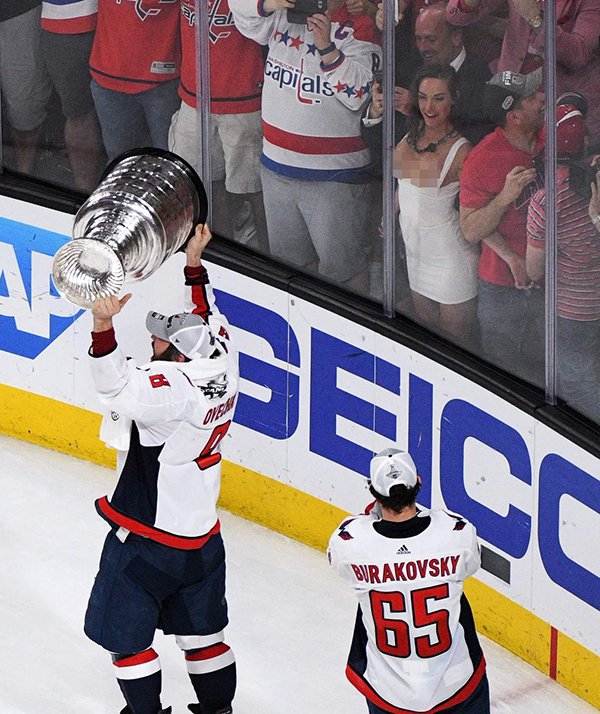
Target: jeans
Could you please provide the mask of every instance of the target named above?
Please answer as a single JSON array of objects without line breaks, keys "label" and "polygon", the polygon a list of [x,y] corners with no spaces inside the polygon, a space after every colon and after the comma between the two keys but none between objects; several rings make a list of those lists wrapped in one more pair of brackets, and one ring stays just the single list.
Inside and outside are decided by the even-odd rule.
[{"label": "jeans", "polygon": [[148,133],[153,147],[168,150],[168,134],[172,116],[179,107],[180,101],[178,94],[178,78],[160,84],[155,88],[136,94],[130,94],[107,89],[92,80],[91,87],[92,94],[101,126],[104,143],[109,161],[125,151],[147,145]]},{"label": "jeans", "polygon": [[523,379],[539,386],[544,385],[544,291],[539,289],[522,290],[512,287],[496,286],[480,279],[479,284],[478,315],[480,327],[483,356],[497,366]]},{"label": "jeans", "polygon": [[557,321],[557,360],[558,394],[571,406],[595,421],[600,421],[600,402],[599,398],[600,388],[600,320],[590,321],[579,321],[559,317]]}]

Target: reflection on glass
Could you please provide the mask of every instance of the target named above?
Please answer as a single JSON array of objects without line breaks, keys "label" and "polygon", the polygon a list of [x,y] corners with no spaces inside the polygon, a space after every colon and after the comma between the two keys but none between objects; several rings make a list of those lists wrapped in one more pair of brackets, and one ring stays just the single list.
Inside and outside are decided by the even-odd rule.
[{"label": "reflection on glass", "polygon": [[[209,4],[209,52],[211,99],[210,104],[210,140],[213,206],[213,227],[215,231],[236,241],[267,253],[268,247],[259,164],[262,145],[261,100],[264,69],[263,49],[260,44],[242,35],[234,24],[227,0],[217,0]],[[195,0],[181,0],[181,28],[182,66],[180,88],[181,106],[173,117],[169,139],[169,148],[187,160],[201,173],[202,169],[202,153],[198,147],[196,34],[197,30]]]},{"label": "reflection on glass", "polygon": [[70,8],[33,0],[21,0],[5,4],[0,11],[1,70],[3,165],[19,172],[89,192],[96,184],[103,156],[98,125],[90,90],[89,59],[96,19],[94,2],[81,2]]},{"label": "reflection on glass", "polygon": [[270,251],[275,257],[360,292],[368,291],[368,271],[370,247],[368,220],[372,186],[369,181],[369,153],[360,135],[361,110],[369,98],[374,65],[380,65],[379,34],[371,17],[352,5],[339,0],[328,0],[326,8],[322,2],[304,3],[304,13],[289,15],[282,0],[264,0],[261,16],[255,0],[229,0],[235,23],[242,34],[268,47],[262,100],[263,144],[261,175]]},{"label": "reflection on glass", "polygon": [[411,88],[411,108],[408,133],[395,149],[394,164],[399,173],[396,196],[405,248],[410,291],[417,318],[433,329],[449,335],[467,346],[472,346],[475,324],[478,249],[465,240],[461,230],[456,203],[462,166],[471,146],[456,128],[454,109],[457,105],[458,85],[455,70],[448,65],[427,64],[418,71]]},{"label": "reflection on glass", "polygon": [[[557,165],[556,188],[557,210],[557,371],[559,396],[588,417],[600,422],[600,404],[598,398],[600,387],[600,206],[600,177],[594,164],[599,157],[590,156],[585,148],[586,138],[585,118],[588,110],[588,102],[578,93],[568,93],[559,99],[557,110]],[[531,199],[528,211],[528,241],[526,257],[527,272],[531,280],[539,282],[543,281],[545,266],[545,245],[548,207],[546,189],[542,188]]]}]

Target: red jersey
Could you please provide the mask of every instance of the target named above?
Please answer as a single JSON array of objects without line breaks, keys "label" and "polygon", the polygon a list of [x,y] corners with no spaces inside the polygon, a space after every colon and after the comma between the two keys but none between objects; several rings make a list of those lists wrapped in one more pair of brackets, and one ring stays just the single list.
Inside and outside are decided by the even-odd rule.
[{"label": "red jersey", "polygon": [[[241,34],[236,28],[227,0],[209,0],[209,32],[211,112],[218,114],[240,114],[260,111],[264,68],[264,61],[261,46]],[[179,93],[184,102],[190,106],[196,107],[196,77],[197,73],[196,52],[196,17],[194,0],[181,0],[181,27],[182,61]]]},{"label": "red jersey", "polygon": [[[494,132],[484,137],[466,157],[461,177],[460,205],[469,208],[478,209],[484,207],[502,191],[508,173],[516,166],[533,167],[534,154],[516,148],[509,142],[501,128],[497,127]],[[497,231],[506,239],[511,249],[520,256],[525,257],[527,241],[527,217],[530,198],[543,186],[543,180],[539,177],[526,186],[521,194],[507,209],[497,227]],[[483,241],[479,267],[479,277],[486,282],[497,285],[511,287],[516,286],[509,265]]]},{"label": "red jersey", "polygon": [[98,1],[94,0],[43,0],[42,5],[41,28],[55,34],[77,34],[95,31]]},{"label": "red jersey", "polygon": [[179,34],[179,8],[177,0],[99,0],[97,28],[90,60],[90,70],[93,77],[100,85],[108,89],[131,94],[139,93],[153,88],[162,83],[179,77],[181,58]]}]

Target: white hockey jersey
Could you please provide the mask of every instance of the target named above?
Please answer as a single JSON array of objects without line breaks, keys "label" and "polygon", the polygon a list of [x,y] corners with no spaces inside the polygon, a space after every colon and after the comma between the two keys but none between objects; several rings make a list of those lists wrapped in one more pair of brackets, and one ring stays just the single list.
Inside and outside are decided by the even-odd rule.
[{"label": "white hockey jersey", "polygon": [[361,109],[370,96],[373,79],[372,71],[381,65],[381,50],[378,33],[372,20],[366,16],[350,16],[345,5],[332,14],[331,38],[341,53],[334,65],[323,66],[315,45],[313,32],[304,25],[288,23],[286,9],[264,16],[260,16],[256,0],[228,0],[235,22],[241,33],[263,45],[268,44],[269,50],[265,65],[262,107],[264,141],[262,163],[268,168],[280,174],[305,180],[331,180],[349,182],[364,180],[364,170],[370,160],[369,153],[361,136]]},{"label": "white hockey jersey", "polygon": [[237,354],[231,341],[228,322],[215,306],[213,293],[204,268],[186,269],[186,284],[191,287],[192,306],[209,324],[220,345],[221,355],[215,359],[196,358],[184,363],[157,360],[138,367],[128,360],[117,344],[107,355],[91,356],[91,369],[100,402],[111,412],[104,419],[101,436],[109,445],[118,449],[119,478],[112,496],[99,499],[96,504],[100,515],[114,525],[173,547],[187,549],[200,548],[219,528],[216,507],[220,486],[221,464],[221,444],[232,422],[238,391]]},{"label": "white hockey jersey", "polygon": [[485,674],[485,661],[477,637],[468,603],[463,594],[463,581],[480,567],[480,556],[474,527],[462,518],[442,511],[422,510],[415,521],[430,517],[429,524],[408,537],[388,537],[377,532],[373,524],[380,519],[373,513],[346,519],[330,539],[328,554],[332,566],[354,589],[360,606],[346,673],[351,683],[368,699],[385,711],[397,714],[425,713],[445,709],[465,701],[475,690]]}]

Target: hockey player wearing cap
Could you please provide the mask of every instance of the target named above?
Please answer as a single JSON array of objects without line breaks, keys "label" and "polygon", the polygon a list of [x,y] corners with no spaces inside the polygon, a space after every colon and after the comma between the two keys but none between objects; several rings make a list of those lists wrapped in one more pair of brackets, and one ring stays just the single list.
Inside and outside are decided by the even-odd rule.
[{"label": "hockey player wearing cap", "polygon": [[116,342],[113,321],[132,295],[97,299],[92,306],[93,328],[90,361],[93,378],[101,403],[111,414],[102,421],[101,438],[118,451],[118,479],[113,495],[97,500],[97,511],[111,525],[86,613],[85,633],[112,654],[115,675],[127,703],[121,714],[167,714],[172,708],[162,709],[160,662],[152,644],[156,629],[174,635],[185,656],[187,669],[199,702],[188,706],[194,714],[230,714],[236,683],[235,658],[222,633],[228,621],[225,594],[225,556],[216,509],[220,483],[220,446],[232,421],[238,388],[237,357],[226,318],[217,310],[201,255],[212,234],[206,225],[197,227],[186,248],[185,282],[190,291],[192,311],[167,317],[151,311],[145,321],[152,335],[152,361],[139,367],[128,360]]},{"label": "hockey player wearing cap", "polygon": [[331,565],[354,588],[359,604],[353,639],[346,669],[347,678],[366,698],[370,714],[431,714],[441,712],[448,714],[489,714],[490,706],[486,667],[469,604],[463,592],[463,581],[479,569],[480,555],[474,527],[460,516],[440,510],[419,509],[415,503],[422,483],[410,454],[396,449],[385,449],[372,459],[370,469],[370,492],[376,499],[366,513],[346,519],[330,538],[328,554]]}]

